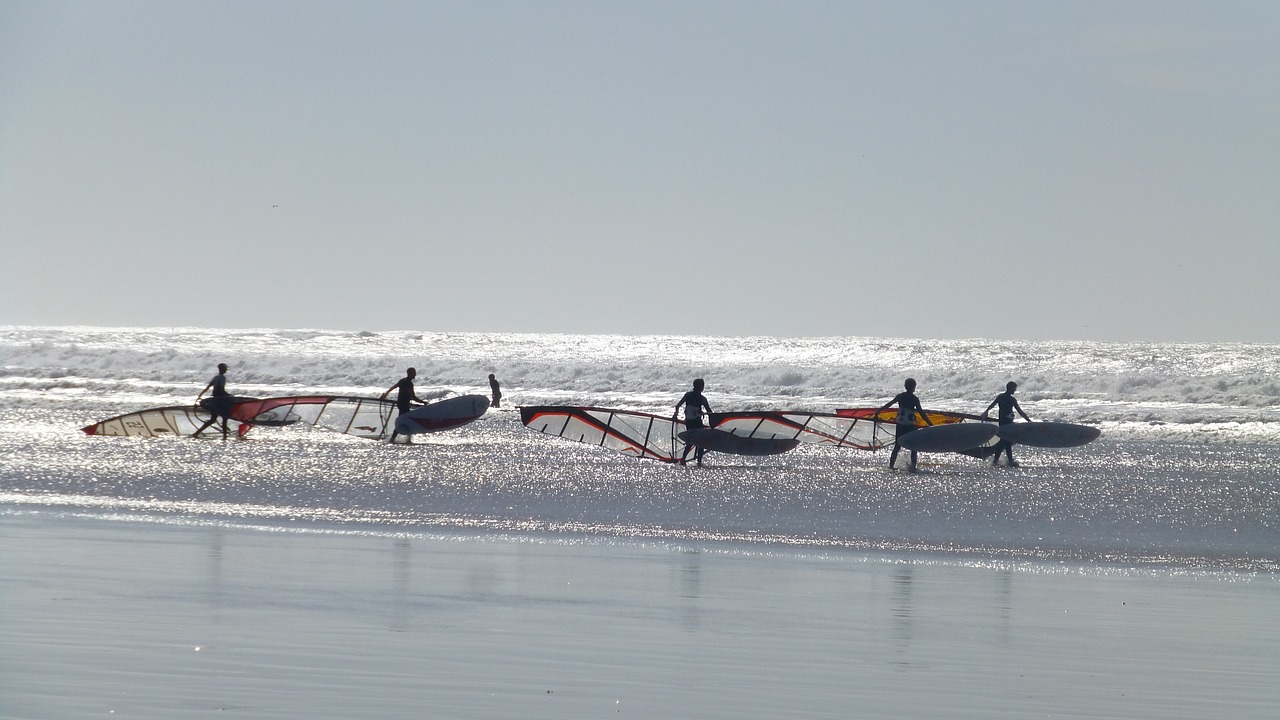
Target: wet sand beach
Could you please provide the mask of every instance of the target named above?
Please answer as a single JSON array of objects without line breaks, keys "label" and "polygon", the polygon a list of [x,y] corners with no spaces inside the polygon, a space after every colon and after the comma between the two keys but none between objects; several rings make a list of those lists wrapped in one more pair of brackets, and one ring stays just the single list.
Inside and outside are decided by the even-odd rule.
[{"label": "wet sand beach", "polygon": [[1271,576],[967,562],[908,555],[877,557],[710,543],[704,545],[509,535],[358,533],[315,525],[255,527],[22,511],[0,515],[0,718],[261,718],[589,718],[882,718],[1255,718],[1280,706],[1280,584]]}]

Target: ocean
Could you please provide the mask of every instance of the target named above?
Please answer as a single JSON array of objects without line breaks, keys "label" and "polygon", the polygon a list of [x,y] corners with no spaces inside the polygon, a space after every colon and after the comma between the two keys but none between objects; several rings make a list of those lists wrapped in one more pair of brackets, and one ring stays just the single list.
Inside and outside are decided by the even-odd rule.
[{"label": "ocean", "polygon": [[[584,544],[643,543],[750,553],[840,554],[964,565],[1015,565],[1108,572],[1225,573],[1273,581],[1280,573],[1280,345],[827,338],[592,335],[0,326],[0,515],[41,514],[187,526]],[[910,375],[926,408],[978,413],[1013,379],[1022,406],[1033,418],[1091,424],[1103,430],[1095,443],[1067,450],[1016,448],[1020,468],[993,467],[960,455],[926,455],[917,474],[888,470],[888,454],[810,447],[766,458],[711,455],[705,468],[671,466],[540,435],[522,428],[516,406],[549,404],[590,405],[669,413],[695,377],[705,378],[713,410],[792,409],[822,411],[886,403]],[[88,437],[78,428],[123,412],[192,402],[222,362],[230,364],[228,387],[237,395],[266,396],[318,393],[378,396],[414,365],[421,394],[488,393],[487,375],[494,372],[503,384],[504,406],[463,429],[424,437],[412,447],[390,446],[315,429],[255,428],[244,441]]]}]

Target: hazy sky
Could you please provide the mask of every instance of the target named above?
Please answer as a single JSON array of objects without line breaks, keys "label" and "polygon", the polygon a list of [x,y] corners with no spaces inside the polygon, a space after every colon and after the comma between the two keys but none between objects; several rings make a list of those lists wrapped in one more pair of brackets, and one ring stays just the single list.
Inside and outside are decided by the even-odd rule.
[{"label": "hazy sky", "polygon": [[0,324],[176,325],[384,330],[974,337],[1045,339],[1280,341],[1280,2],[994,2],[599,1],[593,2],[0,1]]}]

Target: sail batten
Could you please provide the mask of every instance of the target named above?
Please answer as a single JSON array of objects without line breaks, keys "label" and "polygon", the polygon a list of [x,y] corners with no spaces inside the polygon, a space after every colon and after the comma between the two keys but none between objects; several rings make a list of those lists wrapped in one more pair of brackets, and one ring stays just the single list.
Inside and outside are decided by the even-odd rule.
[{"label": "sail batten", "polygon": [[[242,399],[232,402],[229,412],[230,420],[239,425],[239,434],[243,435],[250,426],[282,427],[296,424],[322,428],[362,438],[383,439],[390,435],[396,410],[394,402],[385,399],[321,395]],[[145,437],[190,436],[213,416],[205,406],[193,405],[151,408],[121,415],[81,428],[88,435]]]},{"label": "sail batten", "polygon": [[678,439],[677,433],[685,429],[683,422],[642,412],[592,407],[552,406],[530,406],[520,408],[522,423],[529,429],[544,434],[586,444],[612,449],[633,457],[653,459],[663,462],[676,462],[684,448],[684,442]]}]

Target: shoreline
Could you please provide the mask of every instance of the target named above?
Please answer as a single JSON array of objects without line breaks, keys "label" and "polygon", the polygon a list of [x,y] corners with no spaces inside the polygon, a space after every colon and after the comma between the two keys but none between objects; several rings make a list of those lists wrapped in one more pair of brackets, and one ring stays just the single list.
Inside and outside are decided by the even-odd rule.
[{"label": "shoreline", "polygon": [[168,528],[219,529],[235,532],[377,538],[400,540],[646,548],[674,552],[691,551],[732,555],[835,560],[893,565],[904,564],[978,568],[1036,574],[1125,575],[1144,574],[1280,583],[1280,567],[1275,559],[1231,554],[1232,562],[1206,565],[1207,558],[1199,554],[1168,557],[1144,556],[1136,551],[1071,550],[1050,546],[1038,549],[1039,557],[1016,548],[977,547],[957,549],[952,543],[933,545],[919,540],[840,537],[798,540],[790,536],[747,533],[685,535],[677,531],[638,531],[628,526],[575,529],[553,522],[466,519],[437,525],[413,523],[389,524],[383,518],[331,521],[298,508],[289,519],[279,514],[290,508],[279,508],[256,519],[208,512],[191,515],[165,512],[175,510],[177,505],[166,505],[156,512],[151,501],[123,501],[103,507],[32,503],[27,496],[0,494],[0,523],[6,516],[163,526]]},{"label": "shoreline", "polygon": [[584,717],[608,714],[676,718],[1098,716],[1169,718],[1255,717],[1259,708],[1280,706],[1280,584],[1238,574],[971,564],[874,557],[840,551],[738,550],[692,543],[519,541],[494,535],[283,532],[254,527],[118,521],[36,512],[0,515],[0,690],[6,699],[0,718],[118,716],[137,717]]}]

